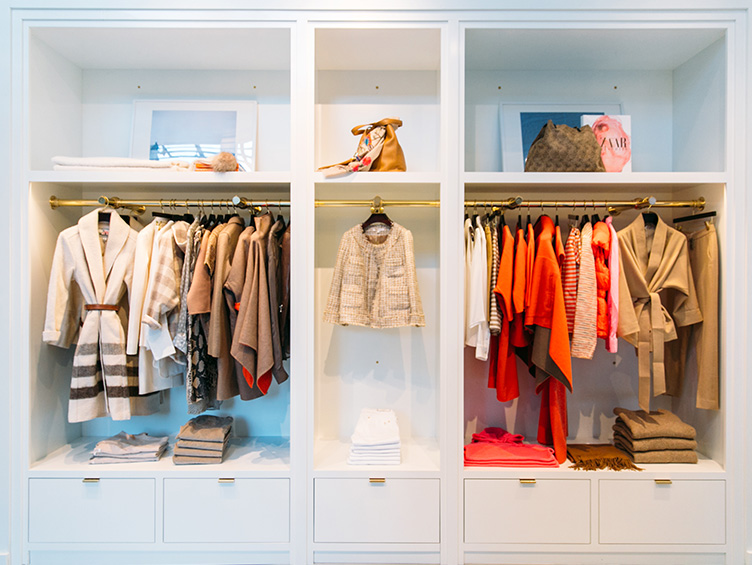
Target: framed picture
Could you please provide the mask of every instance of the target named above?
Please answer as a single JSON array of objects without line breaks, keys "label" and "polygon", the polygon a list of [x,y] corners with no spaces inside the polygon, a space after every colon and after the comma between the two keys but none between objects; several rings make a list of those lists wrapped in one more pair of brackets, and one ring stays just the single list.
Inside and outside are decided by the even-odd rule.
[{"label": "framed picture", "polygon": [[502,159],[502,171],[507,172],[520,172],[524,171],[525,160],[530,146],[544,125],[550,119],[557,125],[562,124],[574,127],[580,127],[582,115],[621,114],[621,104],[512,104],[502,103],[499,110]]},{"label": "framed picture", "polygon": [[167,100],[136,100],[134,107],[134,114],[131,149],[131,157],[140,159],[192,161],[198,159],[208,159],[223,151],[231,153],[235,156],[242,171],[255,171],[257,117],[257,101],[197,101]]}]

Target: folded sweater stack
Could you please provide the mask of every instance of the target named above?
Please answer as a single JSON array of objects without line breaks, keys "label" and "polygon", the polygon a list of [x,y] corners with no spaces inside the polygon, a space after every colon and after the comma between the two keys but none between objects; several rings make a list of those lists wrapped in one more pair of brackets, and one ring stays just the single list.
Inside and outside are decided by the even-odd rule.
[{"label": "folded sweater stack", "polygon": [[178,465],[185,464],[213,464],[222,463],[233,421],[232,417],[220,417],[208,415],[202,415],[192,419],[182,426],[178,435],[173,457],[173,462]]},{"label": "folded sweater stack", "polygon": [[694,428],[669,411],[663,410],[647,412],[641,410],[633,411],[622,408],[615,408],[614,413],[618,416],[613,427],[614,435],[614,445],[628,453],[635,463],[697,463],[696,444],[696,432]]},{"label": "folded sweater stack", "polygon": [[116,435],[97,443],[91,455],[90,464],[146,462],[157,461],[165,451],[168,443],[168,437],[154,437],[144,433],[132,435],[123,431]]},{"label": "folded sweater stack", "polygon": [[60,171],[66,170],[77,171],[95,170],[124,171],[131,171],[141,169],[152,170],[156,169],[167,170],[190,170],[190,164],[182,161],[163,161],[117,157],[86,157],[82,158],[76,157],[56,156],[52,158],[53,166],[53,170]]},{"label": "folded sweater stack", "polygon": [[472,435],[472,442],[464,447],[464,466],[520,467],[558,467],[553,449],[539,445],[523,443],[524,437],[520,435],[515,435],[497,427],[490,427]]},{"label": "folded sweater stack", "polygon": [[355,430],[351,438],[352,442],[348,459],[348,464],[355,465],[399,465],[401,461],[401,445],[397,417],[393,410],[387,409],[362,409]]}]

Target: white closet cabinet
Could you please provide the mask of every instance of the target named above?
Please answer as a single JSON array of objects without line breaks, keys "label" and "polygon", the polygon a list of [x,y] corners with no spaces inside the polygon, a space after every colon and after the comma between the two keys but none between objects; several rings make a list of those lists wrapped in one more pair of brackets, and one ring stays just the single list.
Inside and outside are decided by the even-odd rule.
[{"label": "white closet cabinet", "polygon": [[[745,268],[732,258],[747,257],[745,226],[745,103],[747,19],[745,2],[706,3],[703,10],[632,6],[627,1],[603,11],[567,1],[554,10],[532,9],[522,1],[500,7],[480,0],[462,6],[340,11],[336,1],[306,12],[286,4],[269,11],[206,6],[204,10],[15,10],[13,16],[13,221],[12,316],[18,323],[12,341],[15,493],[13,565],[75,563],[386,563],[731,564],[743,560],[742,419],[746,351],[731,343],[745,343]],[[527,200],[705,199],[716,216],[721,249],[721,410],[694,409],[696,374],[689,370],[680,399],[653,399],[696,427],[701,458],[697,465],[646,465],[642,473],[556,469],[463,468],[463,446],[474,431],[497,425],[535,441],[540,400],[521,366],[519,400],[501,405],[486,385],[488,367],[463,348],[463,203],[505,200],[518,195]],[[91,208],[49,208],[52,196],[69,199],[121,198],[163,200],[166,209],[187,199],[205,199],[207,209],[238,195],[264,201],[289,200],[292,229],[292,354],[289,381],[254,402],[227,401],[219,413],[235,417],[234,438],[226,461],[220,466],[176,467],[169,456],[154,464],[89,466],[88,453],[98,439],[123,431],[174,435],[188,418],[183,389],[171,390],[160,413],[123,422],[100,419],[78,425],[66,422],[72,353],[44,345],[41,338],[50,265],[57,235]],[[258,104],[256,171],[235,173],[52,171],[53,155],[129,157],[134,100],[255,100]],[[387,207],[389,217],[412,231],[426,327],[382,330],[322,322],[341,235],[369,215],[367,206],[316,207],[317,200],[370,200],[377,195],[385,200],[432,201],[440,206]],[[613,111],[632,115],[633,173],[523,173],[518,113],[538,110]],[[637,363],[633,349],[621,341],[617,355],[598,347],[594,360],[573,362],[574,394],[568,394],[569,442],[609,441],[615,406],[637,407]],[[358,142],[349,129],[393,115],[404,120],[397,132],[409,171],[326,178],[316,169],[350,158]],[[350,438],[362,408],[394,408],[399,420],[403,463],[395,466],[348,466]],[[625,212],[615,219],[617,229],[628,224],[637,212]],[[506,212],[509,224],[528,210]],[[685,213],[658,211],[665,220]],[[567,208],[556,211],[566,225]]]}]

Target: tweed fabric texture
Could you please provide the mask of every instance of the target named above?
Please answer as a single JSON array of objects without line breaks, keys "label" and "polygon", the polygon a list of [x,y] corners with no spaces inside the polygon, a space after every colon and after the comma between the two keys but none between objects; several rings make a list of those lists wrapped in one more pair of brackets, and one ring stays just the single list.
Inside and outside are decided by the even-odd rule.
[{"label": "tweed fabric texture", "polygon": [[357,325],[376,328],[389,328],[407,326],[426,326],[417,282],[412,233],[401,225],[393,223],[389,232],[381,242],[364,234],[360,224],[345,232],[341,240],[324,318],[327,322],[344,325]]}]

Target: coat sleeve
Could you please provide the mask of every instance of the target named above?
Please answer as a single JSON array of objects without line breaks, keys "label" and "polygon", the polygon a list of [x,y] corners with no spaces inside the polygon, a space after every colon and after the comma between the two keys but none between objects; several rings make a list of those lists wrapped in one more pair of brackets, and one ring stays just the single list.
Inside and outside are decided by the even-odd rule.
[{"label": "coat sleeve", "polygon": [[408,295],[410,309],[409,312],[409,325],[419,327],[425,326],[425,319],[420,295],[418,285],[412,233],[406,229],[404,236],[405,266],[407,279]]},{"label": "coat sleeve", "polygon": [[341,318],[340,314],[342,289],[345,267],[348,263],[350,246],[348,243],[349,234],[347,232],[341,239],[338,251],[334,273],[324,314],[324,321],[335,324],[339,324]]},{"label": "coat sleeve", "polygon": [[139,233],[136,240],[136,251],[134,256],[132,281],[129,290],[129,311],[127,345],[127,354],[134,355],[138,353],[140,334],[141,320],[147,285],[151,247],[147,237],[152,228],[146,228]]},{"label": "coat sleeve", "polygon": [[669,310],[676,326],[686,326],[698,323],[703,320],[697,297],[692,270],[689,259],[688,242],[683,238],[681,249],[675,265],[675,272],[672,276],[673,288],[681,287],[682,291],[686,288],[686,293],[678,291],[674,292]]},{"label": "coat sleeve", "polygon": [[53,258],[49,282],[45,323],[43,333],[43,342],[63,348],[68,348],[77,338],[83,304],[83,297],[79,288],[74,279],[75,261],[64,232],[58,238]]}]

